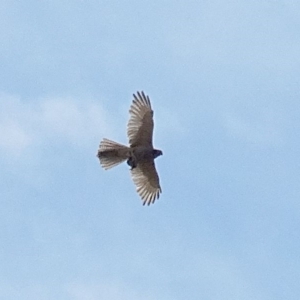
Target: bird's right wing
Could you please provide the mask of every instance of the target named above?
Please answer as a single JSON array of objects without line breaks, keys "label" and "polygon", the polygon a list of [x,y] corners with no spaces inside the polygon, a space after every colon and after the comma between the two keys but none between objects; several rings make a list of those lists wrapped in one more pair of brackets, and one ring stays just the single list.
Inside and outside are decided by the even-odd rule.
[{"label": "bird's right wing", "polygon": [[148,205],[155,202],[155,200],[159,198],[160,194],[162,191],[160,186],[159,179],[155,166],[154,161],[138,163],[137,167],[131,170],[131,175],[135,185],[136,185],[136,189],[141,198],[143,202],[143,205],[147,204]]},{"label": "bird's right wing", "polygon": [[137,95],[134,94],[134,99],[131,106],[129,111],[130,113],[130,118],[127,127],[127,134],[129,139],[129,143],[131,147],[140,146],[147,146],[152,147],[152,140],[154,123],[153,122],[153,112],[151,106],[150,100],[148,96],[145,96],[144,92],[137,92]]}]

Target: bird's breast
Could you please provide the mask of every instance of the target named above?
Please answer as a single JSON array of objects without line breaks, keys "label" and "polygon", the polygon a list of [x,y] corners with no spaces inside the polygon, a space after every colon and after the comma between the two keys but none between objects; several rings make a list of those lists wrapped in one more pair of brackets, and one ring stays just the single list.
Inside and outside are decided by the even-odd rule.
[{"label": "bird's breast", "polygon": [[133,150],[134,155],[138,163],[139,162],[153,159],[152,149],[148,147],[140,146],[136,147]]}]

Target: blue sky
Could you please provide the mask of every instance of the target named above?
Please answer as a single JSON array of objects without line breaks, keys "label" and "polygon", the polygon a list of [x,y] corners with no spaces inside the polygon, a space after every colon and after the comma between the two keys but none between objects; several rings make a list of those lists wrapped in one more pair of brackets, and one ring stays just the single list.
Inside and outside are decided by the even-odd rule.
[{"label": "blue sky", "polygon": [[[0,228],[0,299],[120,300],[201,299],[259,300],[299,299],[300,295],[300,189],[299,185],[300,109],[300,2],[291,0],[247,1],[70,1],[14,1],[2,0],[0,6],[0,155],[0,189],[1,193]],[[126,125],[133,92],[144,90],[151,98],[155,120],[154,145],[165,153],[156,162],[163,191],[161,198],[152,206],[143,208],[125,164],[108,171],[102,170],[95,155],[100,141],[104,136],[126,144]]]}]

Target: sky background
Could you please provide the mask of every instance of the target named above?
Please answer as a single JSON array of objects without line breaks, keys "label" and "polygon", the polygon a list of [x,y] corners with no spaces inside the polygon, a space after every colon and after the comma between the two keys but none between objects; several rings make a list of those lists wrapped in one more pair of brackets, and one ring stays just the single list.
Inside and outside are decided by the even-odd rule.
[{"label": "sky background", "polygon": [[[51,300],[181,300],[185,299],[222,300],[276,300],[300,298],[300,188],[299,181],[300,111],[300,2],[295,0],[223,1],[114,1],[44,0],[18,1],[2,0],[0,4],[0,183],[0,300]],[[126,164],[104,172],[96,157],[99,141],[105,137],[127,144],[126,128],[132,96],[138,90],[144,90],[151,98],[155,121],[154,145],[165,153],[156,160],[163,193],[154,205],[145,208],[136,193]]]}]

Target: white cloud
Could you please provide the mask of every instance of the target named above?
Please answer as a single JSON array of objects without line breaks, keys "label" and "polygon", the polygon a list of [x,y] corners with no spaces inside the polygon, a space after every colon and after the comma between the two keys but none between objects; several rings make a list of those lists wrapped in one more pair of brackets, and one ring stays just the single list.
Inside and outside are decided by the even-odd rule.
[{"label": "white cloud", "polygon": [[30,135],[23,129],[17,121],[11,120],[10,122],[6,122],[2,121],[0,121],[0,149],[4,150],[5,152],[13,154],[15,156],[19,156],[22,151],[26,148],[32,143],[32,139]]},{"label": "white cloud", "polygon": [[41,145],[54,144],[63,141],[70,144],[74,147],[86,147],[89,143],[93,143],[99,140],[103,134],[109,134],[113,126],[108,124],[108,118],[106,113],[100,104],[90,100],[75,99],[70,97],[64,98],[44,98],[37,101],[21,101],[20,98],[4,94],[0,94],[0,151],[6,155],[16,157],[25,151],[30,150]]},{"label": "white cloud", "polygon": [[110,131],[110,126],[109,128],[105,112],[100,105],[89,101],[85,102],[80,101],[70,98],[50,98],[42,101],[39,107],[39,114],[38,118],[40,123],[44,126],[48,134],[64,138],[75,146],[79,146],[95,138],[100,139],[101,135]]}]

